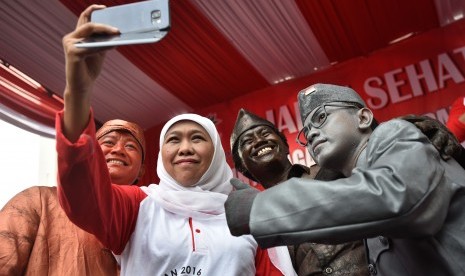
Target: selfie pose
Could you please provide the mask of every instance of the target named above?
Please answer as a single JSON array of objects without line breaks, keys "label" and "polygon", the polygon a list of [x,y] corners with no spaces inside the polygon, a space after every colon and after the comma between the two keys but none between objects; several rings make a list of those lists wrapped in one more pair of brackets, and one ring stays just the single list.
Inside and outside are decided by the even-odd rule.
[{"label": "selfie pose", "polygon": [[113,33],[118,31],[108,26],[88,22],[90,12],[103,6],[92,5],[82,13],[76,30],[63,38],[66,57],[66,84],[64,110],[58,113],[56,121],[59,181],[58,196],[62,207],[70,220],[83,229],[93,234],[119,258],[121,266],[121,275],[295,275],[286,247],[261,250],[252,236],[234,237],[229,233],[224,212],[224,203],[232,188],[229,182],[233,174],[227,163],[219,135],[212,121],[196,114],[185,114],[174,117],[165,124],[160,134],[157,170],[160,183],[141,188],[134,186],[119,186],[112,183],[105,166],[107,161],[100,150],[95,146],[97,142],[90,101],[92,86],[100,71],[105,49],[93,49],[77,48],[74,43],[94,33]]}]

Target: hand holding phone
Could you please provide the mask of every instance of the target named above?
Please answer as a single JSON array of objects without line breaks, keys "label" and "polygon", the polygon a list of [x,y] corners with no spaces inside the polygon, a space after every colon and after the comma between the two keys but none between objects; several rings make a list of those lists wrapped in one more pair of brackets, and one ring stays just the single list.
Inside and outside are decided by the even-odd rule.
[{"label": "hand holding phone", "polygon": [[168,33],[170,26],[169,5],[168,0],[151,0],[110,7],[103,9],[93,11],[91,15],[91,22],[105,24],[119,29],[120,34],[115,36],[103,35],[96,35],[76,43],[76,47],[88,48],[91,47],[106,47],[124,45],[148,43],[153,43],[159,41]]}]

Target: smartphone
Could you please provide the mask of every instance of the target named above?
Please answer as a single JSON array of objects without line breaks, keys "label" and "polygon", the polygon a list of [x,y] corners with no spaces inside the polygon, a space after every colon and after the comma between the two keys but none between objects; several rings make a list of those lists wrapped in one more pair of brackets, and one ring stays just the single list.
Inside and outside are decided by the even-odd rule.
[{"label": "smartphone", "polygon": [[151,43],[161,40],[167,33],[170,27],[169,0],[151,0],[115,6],[93,11],[91,15],[91,22],[109,25],[119,29],[120,34],[112,36],[106,35],[98,35],[90,37],[82,41],[76,43],[76,47],[105,47],[134,44]]},{"label": "smartphone", "polygon": [[168,12],[168,0],[151,0],[149,1],[145,1],[109,7],[99,10],[95,10],[91,15],[91,22],[100,23],[112,26],[118,28],[121,33],[136,32],[140,32],[154,30],[163,30],[170,27],[169,16],[166,14],[162,14]]}]

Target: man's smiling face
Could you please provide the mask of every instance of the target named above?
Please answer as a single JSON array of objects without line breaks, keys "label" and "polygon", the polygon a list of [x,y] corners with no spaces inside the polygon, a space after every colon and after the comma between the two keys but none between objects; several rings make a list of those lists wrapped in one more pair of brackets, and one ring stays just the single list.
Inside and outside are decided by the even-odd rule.
[{"label": "man's smiling face", "polygon": [[142,167],[142,149],[137,141],[129,132],[121,131],[112,131],[99,138],[98,141],[105,158],[112,182],[116,184],[132,184],[135,180],[141,176],[143,172]]},{"label": "man's smiling face", "polygon": [[244,132],[238,140],[238,152],[243,164],[244,168],[253,175],[260,175],[260,172],[269,170],[269,165],[278,162],[288,163],[289,161],[287,156],[289,151],[288,147],[282,139],[274,130],[267,126],[261,125],[250,129]]}]

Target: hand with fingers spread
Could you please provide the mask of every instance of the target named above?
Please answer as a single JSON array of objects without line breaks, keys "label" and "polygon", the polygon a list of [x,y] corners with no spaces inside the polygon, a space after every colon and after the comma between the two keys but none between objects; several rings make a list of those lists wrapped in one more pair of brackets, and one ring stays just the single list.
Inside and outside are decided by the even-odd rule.
[{"label": "hand with fingers spread", "polygon": [[65,55],[66,69],[66,87],[64,92],[65,108],[67,111],[64,118],[64,132],[67,138],[72,142],[76,141],[88,122],[90,109],[90,98],[93,85],[101,70],[105,54],[110,48],[97,48],[87,49],[75,47],[75,43],[84,39],[97,33],[116,34],[119,32],[116,28],[106,25],[94,23],[90,22],[90,16],[93,11],[105,8],[105,5],[91,5],[81,13],[75,30],[64,36],[62,41]]},{"label": "hand with fingers spread", "polygon": [[235,189],[228,195],[228,198],[225,203],[226,217],[229,228],[232,235],[236,236],[240,236],[246,234],[250,234],[249,222],[250,218],[250,214],[253,202],[255,198],[259,191],[249,185],[244,183],[237,179],[232,178],[230,182]]}]

